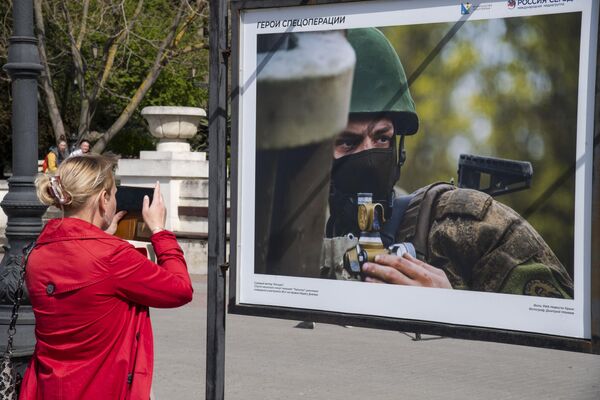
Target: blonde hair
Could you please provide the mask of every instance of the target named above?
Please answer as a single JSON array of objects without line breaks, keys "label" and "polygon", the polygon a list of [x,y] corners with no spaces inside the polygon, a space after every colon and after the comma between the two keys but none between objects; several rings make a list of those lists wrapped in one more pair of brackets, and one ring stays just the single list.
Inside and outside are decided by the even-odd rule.
[{"label": "blonde hair", "polygon": [[55,176],[43,174],[38,176],[35,183],[38,198],[43,204],[56,206],[66,211],[75,211],[83,207],[90,198],[104,190],[111,192],[115,183],[114,170],[116,163],[116,157],[93,154],[71,157],[63,161],[58,168]]}]

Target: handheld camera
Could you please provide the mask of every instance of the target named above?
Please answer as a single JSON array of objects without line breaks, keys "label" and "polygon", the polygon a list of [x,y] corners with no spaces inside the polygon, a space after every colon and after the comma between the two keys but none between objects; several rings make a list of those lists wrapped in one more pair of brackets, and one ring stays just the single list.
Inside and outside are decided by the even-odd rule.
[{"label": "handheld camera", "polygon": [[379,203],[373,203],[373,197],[371,193],[357,193],[358,212],[358,223],[360,231],[359,241],[357,245],[345,253],[343,262],[344,267],[351,276],[363,280],[365,277],[362,272],[362,267],[365,262],[373,262],[376,256],[382,254],[392,254],[402,257],[406,252],[416,258],[416,252],[414,246],[408,242],[394,244],[386,248],[381,239],[380,232],[385,222],[384,211],[384,207]]}]

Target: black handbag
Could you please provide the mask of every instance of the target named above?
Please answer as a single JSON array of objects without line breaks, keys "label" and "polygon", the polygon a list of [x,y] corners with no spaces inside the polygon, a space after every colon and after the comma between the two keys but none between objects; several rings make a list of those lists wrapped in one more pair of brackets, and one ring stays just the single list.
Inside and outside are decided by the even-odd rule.
[{"label": "black handbag", "polygon": [[16,324],[20,305],[23,297],[25,272],[27,262],[29,255],[35,246],[35,241],[23,249],[23,253],[18,284],[15,293],[10,325],[7,331],[8,342],[4,354],[0,363],[0,400],[17,400],[18,396],[17,386],[21,383],[17,379],[17,375],[12,361],[13,345],[13,339],[16,332]]}]

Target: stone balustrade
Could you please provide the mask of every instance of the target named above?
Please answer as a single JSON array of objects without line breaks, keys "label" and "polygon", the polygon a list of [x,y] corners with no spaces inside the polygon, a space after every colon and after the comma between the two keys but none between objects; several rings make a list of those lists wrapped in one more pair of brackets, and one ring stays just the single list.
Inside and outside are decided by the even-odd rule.
[{"label": "stone balustrade", "polygon": [[[185,254],[190,273],[205,274],[207,267],[208,208],[208,163],[205,152],[191,152],[186,139],[192,138],[202,117],[206,116],[203,109],[189,107],[148,107],[141,111],[149,124],[151,133],[160,139],[156,151],[141,151],[139,159],[119,159],[116,175],[121,186],[153,187],[156,181],[159,181],[167,210],[166,228],[174,232]],[[6,225],[6,217],[0,208],[0,244],[5,242],[4,232]],[[44,218],[60,217],[60,210],[50,207]],[[8,190],[7,181],[0,181],[0,202]]]}]

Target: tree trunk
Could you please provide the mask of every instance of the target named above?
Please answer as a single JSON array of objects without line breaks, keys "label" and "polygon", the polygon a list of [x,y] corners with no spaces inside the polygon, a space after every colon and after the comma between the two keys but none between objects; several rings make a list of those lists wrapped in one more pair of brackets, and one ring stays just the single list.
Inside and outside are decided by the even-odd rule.
[{"label": "tree trunk", "polygon": [[34,16],[37,32],[38,44],[38,48],[40,55],[40,60],[44,70],[40,78],[43,90],[46,97],[46,104],[48,112],[54,132],[56,143],[61,139],[66,139],[66,135],[63,120],[62,120],[56,99],[55,93],[51,83],[51,73],[48,64],[45,45],[45,29],[42,8],[42,0],[34,0]]}]

